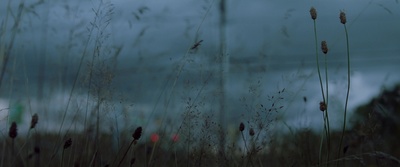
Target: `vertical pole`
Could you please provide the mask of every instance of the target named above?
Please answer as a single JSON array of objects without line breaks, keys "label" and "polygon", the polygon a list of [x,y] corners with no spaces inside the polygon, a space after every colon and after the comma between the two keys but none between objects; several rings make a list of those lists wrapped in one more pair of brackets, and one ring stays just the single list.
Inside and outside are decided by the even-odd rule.
[{"label": "vertical pole", "polygon": [[227,67],[228,61],[228,56],[226,53],[226,36],[225,32],[226,18],[226,2],[225,0],[221,0],[220,3],[219,7],[220,13],[220,26],[219,24],[220,31],[220,47],[219,59],[220,67],[219,66],[220,77],[219,86],[220,96],[219,121],[221,125],[221,129],[222,131],[220,134],[220,140],[219,138],[220,143],[219,150],[220,150],[221,158],[225,158],[225,145],[226,141],[225,134],[225,126],[226,128],[225,122],[226,108],[225,87],[228,69]]}]

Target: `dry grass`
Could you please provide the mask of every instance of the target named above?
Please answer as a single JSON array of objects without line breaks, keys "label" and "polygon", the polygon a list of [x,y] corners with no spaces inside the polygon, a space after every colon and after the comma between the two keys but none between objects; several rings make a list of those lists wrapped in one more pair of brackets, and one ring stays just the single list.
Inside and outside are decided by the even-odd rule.
[{"label": "dry grass", "polygon": [[[122,47],[112,47],[105,44],[109,39],[109,26],[115,9],[112,4],[101,1],[93,10],[94,17],[87,29],[88,36],[84,43],[84,47],[69,95],[57,132],[48,132],[39,125],[47,121],[39,114],[31,114],[31,121],[28,127],[20,126],[14,122],[7,124],[8,135],[3,135],[1,149],[1,166],[74,166],[78,167],[95,166],[249,166],[338,166],[400,166],[400,154],[398,141],[400,132],[400,107],[398,102],[400,86],[391,91],[386,91],[377,99],[356,111],[360,119],[353,122],[354,127],[347,131],[344,123],[342,132],[333,131],[329,126],[328,105],[328,96],[327,55],[325,55],[325,68],[326,84],[324,89],[320,69],[317,45],[316,58],[322,97],[321,105],[316,104],[315,112],[323,111],[324,129],[322,136],[309,129],[299,129],[295,131],[285,123],[292,133],[279,133],[272,130],[279,120],[279,114],[289,106],[286,100],[291,87],[279,88],[273,93],[263,96],[262,89],[265,83],[259,81],[249,86],[249,95],[238,98],[245,110],[232,128],[224,124],[216,113],[227,106],[211,105],[207,104],[220,99],[214,96],[226,96],[220,87],[211,97],[203,93],[210,88],[209,82],[223,76],[223,59],[228,55],[219,55],[215,57],[221,65],[221,71],[205,73],[198,87],[188,84],[185,91],[190,92],[182,95],[183,102],[182,109],[173,119],[169,119],[171,99],[175,98],[176,89],[185,70],[184,66],[192,61],[190,57],[203,47],[205,41],[197,39],[192,44],[188,44],[187,51],[179,61],[176,68],[173,72],[170,87],[165,86],[161,93],[166,97],[159,123],[155,129],[149,129],[150,118],[138,126],[121,129],[117,117],[110,121],[105,117],[115,112],[113,84],[117,60]],[[16,11],[13,29],[8,30],[6,25],[1,26],[1,33],[12,32],[9,42],[1,37],[0,54],[2,60],[0,84],[7,67],[8,60],[11,55],[15,38],[24,7],[23,2]],[[85,106],[75,106],[71,104],[80,87],[86,95]],[[213,0],[205,10],[205,14],[195,33],[197,37],[202,24],[215,2]],[[76,118],[74,113],[71,122],[66,122],[68,113],[84,112],[84,118]],[[317,17],[316,8],[311,8],[310,15],[315,24]],[[321,47],[323,53],[328,54],[327,42],[323,41]],[[340,12],[340,23],[345,25],[347,20],[343,12]],[[74,131],[73,124],[82,123],[82,131]],[[28,132],[26,136],[17,135],[20,129]],[[348,94],[347,92],[345,115],[347,110]],[[225,54],[223,43],[220,51]],[[220,109],[209,109],[210,105]],[[338,158],[331,155],[336,155],[339,150]],[[350,85],[350,74],[347,84]],[[216,82],[224,82],[222,79]],[[304,102],[308,101],[304,96]]]}]

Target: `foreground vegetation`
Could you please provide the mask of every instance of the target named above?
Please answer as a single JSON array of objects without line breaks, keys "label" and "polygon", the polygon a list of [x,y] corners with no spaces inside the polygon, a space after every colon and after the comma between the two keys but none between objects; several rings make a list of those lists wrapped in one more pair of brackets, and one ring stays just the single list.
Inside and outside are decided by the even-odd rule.
[{"label": "foreground vegetation", "polygon": [[[293,130],[285,123],[290,132],[281,134],[278,130],[272,131],[271,127],[279,120],[276,115],[287,106],[282,99],[284,99],[285,88],[278,90],[276,94],[269,96],[270,106],[260,104],[246,105],[247,115],[239,119],[231,130],[212,113],[202,112],[204,104],[200,97],[211,76],[216,75],[220,78],[217,96],[221,99],[220,116],[224,110],[224,71],[227,57],[224,36],[221,36],[220,52],[215,61],[222,66],[216,72],[210,74],[193,96],[189,96],[180,116],[169,122],[177,122],[177,127],[169,127],[167,117],[170,103],[185,65],[192,60],[188,56],[196,53],[196,49],[201,49],[203,40],[195,40],[188,48],[168,81],[172,83],[168,88],[171,93],[166,95],[166,101],[158,126],[150,132],[148,124],[144,123],[132,128],[120,129],[113,127],[111,131],[104,131],[108,125],[101,119],[108,110],[114,111],[109,103],[113,96],[112,83],[115,75],[116,61],[123,47],[111,47],[106,45],[109,39],[108,28],[115,9],[111,3],[101,1],[98,7],[93,8],[94,17],[87,29],[88,34],[73,81],[66,108],[62,112],[60,126],[58,132],[48,132],[38,127],[42,120],[39,114],[31,113],[32,117],[29,127],[20,126],[16,121],[10,119],[7,125],[8,134],[2,134],[0,166],[199,166],[370,166],[400,166],[400,153],[398,149],[400,110],[399,98],[400,86],[385,91],[366,105],[358,108],[354,117],[347,118],[351,76],[351,59],[348,33],[346,25],[347,21],[345,12],[339,12],[337,23],[343,24],[347,57],[346,97],[344,101],[343,112],[333,112],[330,107],[329,94],[328,61],[329,57],[328,40],[319,41],[317,30],[317,11],[313,7],[309,10],[314,27],[316,68],[322,97],[319,106],[315,108],[316,113],[322,114],[323,126],[322,134],[306,128]],[[2,83],[7,70],[19,24],[24,13],[45,1],[39,1],[27,7],[22,0],[15,16],[11,16],[12,8],[7,8],[7,12],[14,21],[14,25],[9,30],[6,24],[2,24],[1,34],[10,34],[9,41],[2,35],[0,51],[2,62],[0,81]],[[81,131],[63,131],[68,113],[71,109],[85,113],[82,123],[83,127]],[[83,110],[71,107],[71,102],[78,85],[83,85],[87,103]],[[331,128],[330,116],[344,114],[340,132]],[[260,98],[258,88],[263,85],[259,82],[256,86],[249,89],[254,98]],[[195,31],[196,37],[213,4],[214,0],[205,11],[205,16]],[[221,27],[225,27],[224,11],[221,7]],[[20,129],[28,130],[26,136],[18,133]],[[325,58],[320,62],[320,51]],[[352,129],[346,124],[352,122]],[[72,123],[77,122],[74,117]],[[308,100],[304,97],[304,103]]]},{"label": "foreground vegetation", "polygon": [[[255,139],[254,131],[245,125],[236,127],[236,132],[242,131],[247,144],[247,149],[230,139],[227,143],[225,152],[220,152],[214,139],[219,134],[203,120],[202,125],[202,131],[196,132],[198,137],[190,144],[184,137],[172,138],[160,135],[156,138],[152,136],[138,136],[136,131],[122,135],[120,147],[115,147],[115,136],[108,134],[101,134],[96,140],[92,132],[72,133],[65,137],[59,143],[59,135],[44,133],[34,127],[30,135],[26,137],[17,135],[13,139],[11,129],[5,145],[1,145],[2,155],[2,166],[127,166],[221,166],[327,166],[323,164],[318,165],[319,149],[320,135],[309,129],[301,129],[292,134],[271,134],[272,138],[267,143],[260,145]],[[342,158],[333,158],[326,164],[330,166],[335,166],[337,162],[342,162],[341,166],[400,166],[399,136],[400,126],[397,120],[400,119],[400,106],[398,102],[400,89],[400,85],[391,90],[385,90],[377,97],[371,100],[368,104],[358,107],[356,116],[349,121],[354,124],[352,129],[346,131],[343,147]],[[339,146],[342,132],[331,132],[331,147]],[[336,153],[336,149],[331,151],[332,155]],[[242,138],[239,132],[237,137]],[[55,147],[60,150],[56,152]],[[67,144],[70,138],[71,143]],[[94,141],[99,140],[98,144]]]}]

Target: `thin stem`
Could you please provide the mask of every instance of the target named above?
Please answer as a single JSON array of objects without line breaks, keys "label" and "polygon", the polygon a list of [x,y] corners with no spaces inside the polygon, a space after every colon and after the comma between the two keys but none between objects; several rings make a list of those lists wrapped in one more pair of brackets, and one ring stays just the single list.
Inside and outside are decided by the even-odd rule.
[{"label": "thin stem", "polygon": [[348,75],[347,80],[347,90],[345,106],[344,117],[343,122],[343,126],[341,138],[338,153],[338,158],[340,158],[341,151],[344,135],[344,134],[346,127],[346,120],[347,112],[348,102],[350,87],[350,57],[349,46],[348,33],[346,25],[344,24],[345,33],[346,37],[347,51],[347,63],[348,61],[347,72]]},{"label": "thin stem", "polygon": [[[317,67],[318,75],[321,89],[322,99],[323,97],[323,102],[326,104],[325,96],[324,91],[322,80],[320,69],[319,61],[318,50],[318,40],[317,35],[316,20],[313,20],[314,26],[314,34],[315,40],[316,56]],[[319,159],[321,162],[322,158],[321,160],[322,147],[323,137],[321,137],[321,142]],[[324,128],[327,129],[326,124],[326,119],[324,115]],[[327,133],[326,136],[328,137]]]},{"label": "thin stem", "polygon": [[177,160],[176,147],[174,147],[174,155],[175,159],[174,157],[175,161],[175,166],[177,167],[178,165]]},{"label": "thin stem", "polygon": [[328,91],[329,90],[328,87],[329,83],[328,85],[328,69],[327,60],[327,56],[325,53],[325,70],[326,82],[325,80],[326,84],[326,99],[325,103],[326,107],[325,114],[326,120],[325,124],[326,122],[327,131],[326,136],[327,134],[327,161],[329,161],[330,144],[330,128],[328,109],[329,106],[328,101],[329,96]]},{"label": "thin stem", "polygon": [[319,153],[319,157],[318,161],[319,159],[319,165],[322,161],[322,156],[321,152],[322,154],[323,142],[324,136],[324,132],[322,132],[321,135],[320,148]]},{"label": "thin stem", "polygon": [[60,167],[64,166],[63,165],[64,152],[65,148],[64,150],[63,148],[62,153],[60,164]]},{"label": "thin stem", "polygon": [[151,164],[154,153],[156,146],[157,141],[155,142],[154,142],[152,150],[148,164],[149,167]]},{"label": "thin stem", "polygon": [[10,161],[10,163],[14,161],[16,157],[14,154],[14,145],[15,141],[16,140],[12,139],[12,143],[11,148],[12,146],[11,151],[12,161]]},{"label": "thin stem", "polygon": [[247,143],[243,134],[243,132],[241,132],[242,140],[243,138],[245,148],[248,153],[249,151],[249,150],[247,146]]},{"label": "thin stem", "polygon": [[316,53],[316,57],[317,67],[319,79],[320,83],[321,91],[323,99],[323,102],[327,102],[325,100],[324,90],[323,87],[321,74],[320,71],[319,59],[318,52],[318,44],[316,28],[316,22],[314,19],[314,33],[315,39]]},{"label": "thin stem", "polygon": [[127,154],[133,144],[134,144],[135,140],[136,139],[133,139],[125,152],[122,158],[117,166],[117,167],[121,166],[121,165]]},{"label": "thin stem", "polygon": [[[59,128],[58,133],[59,138],[58,141],[54,146],[54,152],[49,161],[48,164],[50,164],[53,159],[56,155],[58,151],[57,143],[59,143],[61,140],[62,139],[61,132],[66,116],[68,110],[71,102],[72,100],[72,95],[78,82],[77,82],[79,78],[79,73],[80,73],[84,58],[88,49],[87,49],[91,40],[91,37],[96,26],[92,25],[89,31],[88,38],[86,42],[85,43],[83,51],[81,57],[78,67],[78,68],[75,74],[74,79],[71,90],[70,90],[68,99],[61,122],[61,124]],[[85,114],[85,125],[83,126],[86,126],[86,120],[87,114]],[[94,19],[94,22],[96,22],[97,18],[96,16]],[[97,10],[98,11],[99,11],[100,5],[99,6]],[[64,138],[66,135],[65,133]]]},{"label": "thin stem", "polygon": [[[248,148],[246,140],[244,136],[243,131],[241,131],[241,135],[243,139],[246,151],[247,151],[247,154],[246,154],[248,157],[248,161],[250,161],[252,167],[253,166],[254,166],[250,158],[251,158],[250,154],[251,154],[250,150]],[[246,165],[247,167],[247,162]]]}]

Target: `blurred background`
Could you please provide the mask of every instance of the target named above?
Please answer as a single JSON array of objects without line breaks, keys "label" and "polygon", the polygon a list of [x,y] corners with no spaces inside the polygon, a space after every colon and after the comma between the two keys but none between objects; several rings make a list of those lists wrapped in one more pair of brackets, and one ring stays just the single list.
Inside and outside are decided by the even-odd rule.
[{"label": "blurred background", "polygon": [[357,107],[367,103],[385,89],[390,89],[400,82],[400,54],[400,9],[398,0],[376,1],[298,1],[278,0],[228,1],[210,0],[171,0],[167,1],[141,0],[72,0],[68,1],[52,0],[22,1],[16,0],[0,0],[0,49],[2,77],[0,91],[0,115],[1,131],[4,137],[11,121],[18,121],[22,133],[27,131],[32,114],[38,113],[40,119],[38,127],[47,132],[55,132],[68,130],[80,132],[96,122],[94,118],[99,118],[104,132],[112,132],[116,129],[126,129],[131,131],[138,126],[143,126],[149,132],[164,126],[175,130],[181,125],[187,111],[201,114],[206,113],[216,119],[218,124],[229,129],[237,129],[239,122],[249,121],[259,111],[264,111],[266,121],[275,121],[270,130],[286,132],[290,129],[308,128],[317,131],[322,130],[323,120],[318,105],[322,100],[315,57],[314,27],[309,11],[312,6],[316,8],[318,15],[316,22],[317,26],[319,56],[323,65],[324,56],[320,50],[319,42],[326,39],[329,49],[327,56],[329,87],[329,105],[332,129],[340,129],[342,124],[347,84],[347,59],[344,27],[339,20],[339,12],[344,11],[347,15],[351,64],[351,86],[349,102],[349,121]]}]

